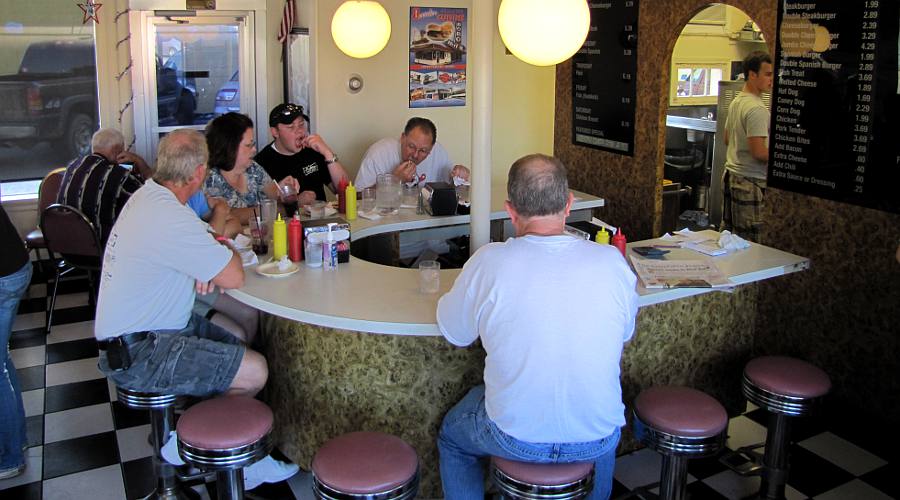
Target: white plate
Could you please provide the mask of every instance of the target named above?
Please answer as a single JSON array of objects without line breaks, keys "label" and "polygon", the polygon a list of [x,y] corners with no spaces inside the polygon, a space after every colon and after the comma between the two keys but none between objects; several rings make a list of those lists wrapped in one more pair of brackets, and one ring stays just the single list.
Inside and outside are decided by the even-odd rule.
[{"label": "white plate", "polygon": [[286,270],[282,271],[279,270],[277,262],[271,262],[257,266],[256,271],[260,275],[268,277],[279,278],[289,276],[299,271],[299,267],[297,263],[291,262],[290,266]]}]

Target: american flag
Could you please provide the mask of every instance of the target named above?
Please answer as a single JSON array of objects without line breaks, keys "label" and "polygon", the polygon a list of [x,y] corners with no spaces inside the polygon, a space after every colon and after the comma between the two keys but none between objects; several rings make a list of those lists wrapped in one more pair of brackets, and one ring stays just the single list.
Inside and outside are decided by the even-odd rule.
[{"label": "american flag", "polygon": [[278,42],[284,44],[287,40],[288,35],[293,27],[294,15],[294,0],[286,0],[283,12],[283,17],[279,28],[278,37]]}]

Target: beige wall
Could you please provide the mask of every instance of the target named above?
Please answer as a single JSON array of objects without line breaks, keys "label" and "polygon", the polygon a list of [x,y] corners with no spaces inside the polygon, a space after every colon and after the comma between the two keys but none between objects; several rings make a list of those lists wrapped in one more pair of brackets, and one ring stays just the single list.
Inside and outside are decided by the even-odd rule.
[{"label": "beige wall", "polygon": [[[315,92],[312,121],[315,131],[324,137],[354,178],[367,146],[384,136],[399,136],[407,119],[413,116],[423,116],[434,121],[438,128],[438,139],[448,150],[453,161],[471,165],[471,103],[464,107],[413,109],[408,108],[408,58],[409,6],[465,7],[472,13],[472,2],[468,0],[430,0],[382,2],[392,20],[391,40],[383,51],[370,59],[359,60],[348,57],[339,51],[330,36],[331,17],[343,0],[318,0],[314,6],[304,3],[298,6],[300,24],[305,17],[316,21],[310,27],[314,41],[314,64]],[[506,55],[495,27],[493,46],[494,119],[493,134],[493,177],[504,179],[509,166],[516,158],[532,152],[552,153],[555,74],[553,68],[537,68],[527,65],[510,55]],[[351,94],[345,90],[347,79],[352,74],[360,74],[366,84],[359,94]],[[471,18],[468,45],[472,45]],[[470,74],[475,70],[471,64],[467,69]]]}]

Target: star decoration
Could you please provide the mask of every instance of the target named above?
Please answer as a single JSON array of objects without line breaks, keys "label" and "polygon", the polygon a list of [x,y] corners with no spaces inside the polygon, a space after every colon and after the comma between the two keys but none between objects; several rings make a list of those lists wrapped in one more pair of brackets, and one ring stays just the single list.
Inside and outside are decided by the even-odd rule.
[{"label": "star decoration", "polygon": [[94,4],[94,0],[86,0],[85,4],[77,4],[83,12],[83,24],[87,23],[89,20],[93,19],[94,22],[98,24],[100,23],[98,13],[103,4],[95,3]]}]

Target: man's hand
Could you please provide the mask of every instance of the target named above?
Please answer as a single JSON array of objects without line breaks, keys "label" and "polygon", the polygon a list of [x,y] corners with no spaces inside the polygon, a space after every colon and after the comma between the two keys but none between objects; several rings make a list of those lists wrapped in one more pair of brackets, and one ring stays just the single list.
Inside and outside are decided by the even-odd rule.
[{"label": "man's hand", "polygon": [[316,134],[312,134],[301,140],[301,148],[308,148],[312,149],[325,157],[326,160],[331,160],[335,156],[333,152],[330,148],[320,136]]},{"label": "man's hand", "polygon": [[152,170],[143,158],[133,152],[127,151],[123,151],[115,158],[116,164],[129,163],[134,164],[134,171],[145,179],[150,179],[153,173]]},{"label": "man's hand", "polygon": [[410,182],[414,180],[416,172],[416,165],[412,161],[408,160],[401,163],[395,167],[392,173],[402,181],[400,182]]},{"label": "man's hand", "polygon": [[454,177],[459,177],[467,181],[470,179],[470,172],[468,168],[462,165],[455,165],[452,169],[450,173],[450,180],[452,181]]},{"label": "man's hand", "polygon": [[197,294],[201,295],[205,295],[211,293],[215,290],[215,285],[211,282],[205,282],[200,280],[196,280],[196,284],[195,286]]},{"label": "man's hand", "polygon": [[316,201],[316,193],[313,191],[307,191],[309,190],[301,192],[298,196],[298,204],[302,206],[305,205],[309,205]]}]

